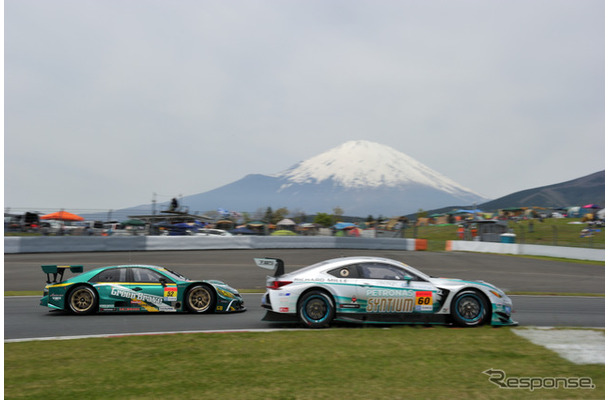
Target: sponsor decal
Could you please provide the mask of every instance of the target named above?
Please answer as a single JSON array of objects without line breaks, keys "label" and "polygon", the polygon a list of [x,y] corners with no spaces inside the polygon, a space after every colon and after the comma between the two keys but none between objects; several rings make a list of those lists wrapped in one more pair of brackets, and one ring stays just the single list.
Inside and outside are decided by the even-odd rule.
[{"label": "sponsor decal", "polygon": [[420,311],[433,311],[433,299],[431,291],[417,291],[415,295],[416,299],[415,300],[416,306],[415,310],[419,312]]},{"label": "sponsor decal", "polygon": [[339,307],[345,309],[359,309],[360,307],[360,305],[358,304],[340,304]]},{"label": "sponsor decal", "polygon": [[409,313],[414,311],[414,298],[415,294],[413,290],[383,289],[366,289],[366,296],[368,297],[366,311],[372,313]]},{"label": "sponsor decal", "polygon": [[159,296],[138,292],[136,292],[126,289],[113,287],[110,294],[113,296],[132,299],[133,300],[138,300],[147,302],[155,304],[163,304],[163,298]]},{"label": "sponsor decal", "polygon": [[[172,307],[163,302],[164,298],[159,296],[140,292],[136,292],[119,286],[120,287],[112,287],[110,295],[113,296],[130,299],[132,304],[138,304],[146,310],[150,312],[163,311],[175,311]],[[150,306],[146,303],[152,303],[154,306]],[[133,310],[125,310],[129,312]]]},{"label": "sponsor decal", "polygon": [[384,289],[383,289],[366,289],[366,297],[413,297],[415,293],[411,290]]},{"label": "sponsor decal", "polygon": [[285,313],[289,312],[289,308],[287,307],[280,307],[279,310],[279,312],[284,313]]},{"label": "sponsor decal", "polygon": [[164,300],[167,301],[177,301],[177,287],[175,286],[166,286],[164,289]]},{"label": "sponsor decal", "polygon": [[414,302],[413,298],[409,297],[377,297],[375,298],[370,298],[368,299],[366,311],[373,313],[399,313],[412,312],[414,307]]}]

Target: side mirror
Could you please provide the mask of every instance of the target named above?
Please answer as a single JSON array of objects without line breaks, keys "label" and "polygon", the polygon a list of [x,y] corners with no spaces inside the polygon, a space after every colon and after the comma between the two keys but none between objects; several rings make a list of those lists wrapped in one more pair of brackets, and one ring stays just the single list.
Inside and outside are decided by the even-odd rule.
[{"label": "side mirror", "polygon": [[167,283],[167,280],[164,278],[160,278],[159,281],[164,287]]},{"label": "side mirror", "polygon": [[404,276],[404,280],[408,283],[406,284],[410,284],[410,283],[413,278],[410,276],[406,276],[408,275]]}]

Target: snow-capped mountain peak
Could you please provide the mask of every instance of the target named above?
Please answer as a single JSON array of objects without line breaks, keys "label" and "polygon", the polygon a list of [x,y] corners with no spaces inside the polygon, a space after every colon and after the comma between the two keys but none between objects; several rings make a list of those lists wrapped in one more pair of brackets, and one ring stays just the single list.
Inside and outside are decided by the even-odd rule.
[{"label": "snow-capped mountain peak", "polygon": [[293,167],[279,173],[276,177],[285,179],[288,183],[283,186],[286,187],[295,184],[316,183],[331,180],[335,186],[340,186],[347,189],[357,189],[387,187],[398,187],[413,184],[418,184],[431,187],[453,195],[462,192],[477,194],[472,191],[460,185],[409,156],[385,145],[363,140],[348,142],[300,163]]}]

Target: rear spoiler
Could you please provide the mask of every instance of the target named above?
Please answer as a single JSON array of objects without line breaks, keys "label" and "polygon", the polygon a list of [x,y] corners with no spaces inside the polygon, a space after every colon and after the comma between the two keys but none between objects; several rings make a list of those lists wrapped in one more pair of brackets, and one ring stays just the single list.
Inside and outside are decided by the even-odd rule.
[{"label": "rear spoiler", "polygon": [[[58,283],[62,281],[65,270],[68,269],[73,273],[83,273],[83,266],[81,265],[60,266],[56,265],[41,265],[43,272],[47,274],[47,284],[54,283]],[[51,275],[53,276],[53,280],[51,280]]]},{"label": "rear spoiler", "polygon": [[254,258],[256,265],[262,268],[270,270],[275,270],[273,277],[277,277],[284,274],[284,264],[283,260],[276,258]]}]

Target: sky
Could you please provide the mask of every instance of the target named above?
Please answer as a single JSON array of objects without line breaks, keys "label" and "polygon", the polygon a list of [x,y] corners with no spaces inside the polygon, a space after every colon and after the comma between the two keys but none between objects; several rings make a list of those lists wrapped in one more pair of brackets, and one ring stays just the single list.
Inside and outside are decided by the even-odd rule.
[{"label": "sky", "polygon": [[179,0],[4,0],[4,204],[6,208],[55,209],[117,209],[205,192],[233,182],[251,173],[272,175],[350,140],[368,140],[392,147],[490,200],[522,190],[571,180],[605,169],[604,134],[604,0],[293,0]]}]

